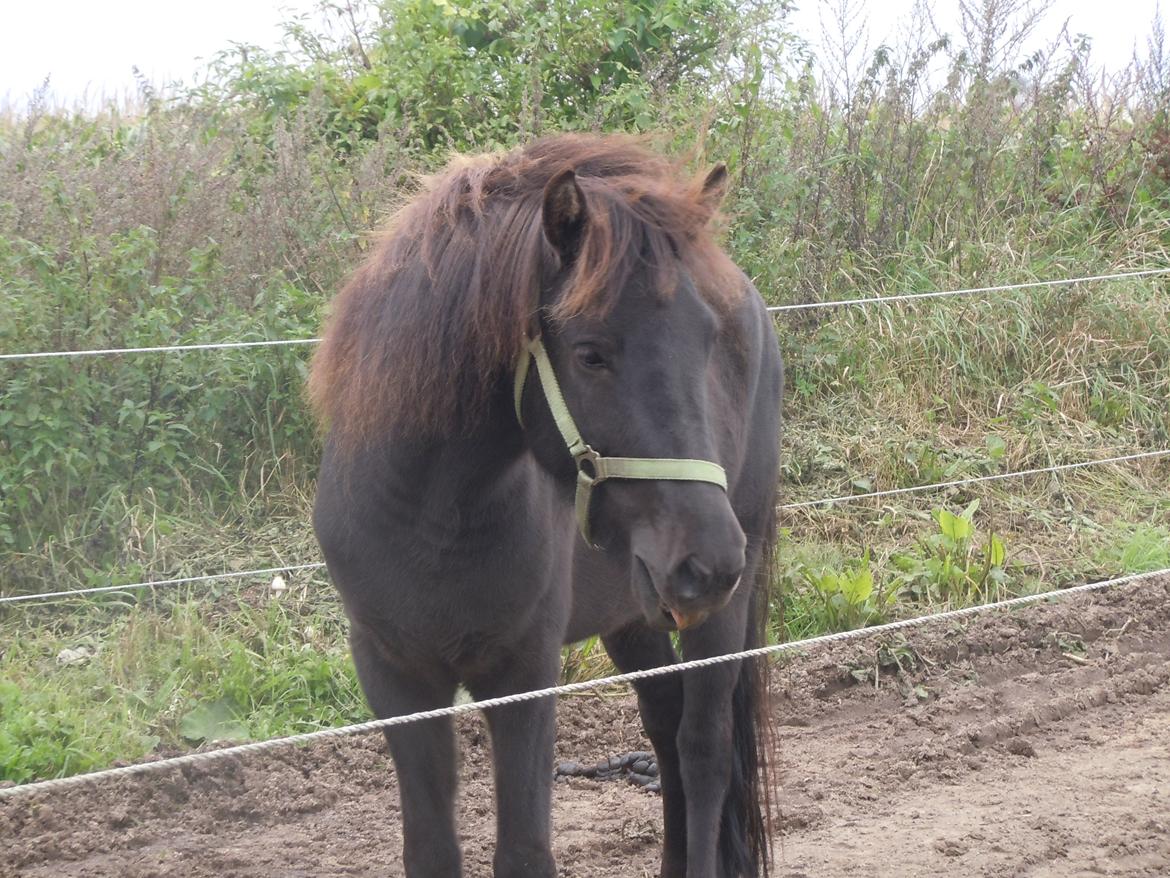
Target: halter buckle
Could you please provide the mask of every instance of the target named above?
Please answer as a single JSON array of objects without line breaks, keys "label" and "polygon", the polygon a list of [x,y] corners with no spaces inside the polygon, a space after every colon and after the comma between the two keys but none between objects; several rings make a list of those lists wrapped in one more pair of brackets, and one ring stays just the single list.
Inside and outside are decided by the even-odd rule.
[{"label": "halter buckle", "polygon": [[578,472],[578,481],[584,480],[591,486],[602,480],[598,463],[602,456],[589,445],[583,443],[583,447],[573,454]]}]

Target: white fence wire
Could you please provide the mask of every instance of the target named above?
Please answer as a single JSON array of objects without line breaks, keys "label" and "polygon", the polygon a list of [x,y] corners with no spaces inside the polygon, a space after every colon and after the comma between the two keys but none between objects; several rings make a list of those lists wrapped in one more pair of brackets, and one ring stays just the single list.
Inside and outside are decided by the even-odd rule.
[{"label": "white fence wire", "polygon": [[56,600],[107,593],[125,592],[139,589],[207,582],[229,579],[236,579],[320,569],[325,567],[324,562],[313,562],[280,567],[270,567],[266,568],[145,581],[120,585],[113,585],[0,597],[0,605]]},{"label": "white fence wire", "polygon": [[950,481],[831,497],[783,504],[776,507],[778,511],[782,511],[836,504],[841,502],[854,501],[923,492],[1041,474],[1069,471],[1093,466],[1170,456],[1170,449],[1158,450],[1031,469],[966,478]]},{"label": "white fence wire", "polygon": [[[769,313],[912,301],[926,299],[974,295],[985,293],[1029,290],[1094,282],[1122,280],[1170,274],[1170,267],[1057,279],[949,290],[791,304],[767,307]],[[321,338],[313,338],[181,344],[160,346],[8,353],[0,354],[0,361],[8,361],[124,354],[163,353],[316,344]]]},{"label": "white fence wire", "polygon": [[51,358],[96,356],[105,355],[145,353],[164,353],[283,346],[319,343],[320,338],[263,340],[240,342],[197,343],[148,347],[134,347],[118,348],[0,354],[0,360],[46,359]]},{"label": "white fence wire", "polygon": [[804,651],[828,644],[873,637],[927,624],[962,619],[987,611],[1018,607],[1047,600],[1067,597],[1170,574],[1170,567],[1067,588],[891,622],[871,627],[835,633],[607,677],[523,692],[491,699],[261,741],[210,751],[202,752],[0,789],[0,801],[37,792],[63,789],[103,781],[222,761],[293,745],[346,737],[402,725],[544,698],[582,692],[670,674],[694,670],[733,661]]},{"label": "white fence wire", "polygon": [[771,313],[838,307],[903,302],[944,297],[965,296],[984,293],[1019,291],[1100,281],[1108,281],[1166,274],[1170,274],[1170,268],[1153,269],[1053,280],[1028,282],[951,290],[901,294],[873,297],[865,297],[843,300],[833,300],[775,306],[766,308]]}]

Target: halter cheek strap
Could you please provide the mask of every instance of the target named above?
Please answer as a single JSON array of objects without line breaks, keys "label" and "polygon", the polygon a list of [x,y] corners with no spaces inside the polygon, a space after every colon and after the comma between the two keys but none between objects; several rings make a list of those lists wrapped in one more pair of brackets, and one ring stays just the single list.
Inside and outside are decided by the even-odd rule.
[{"label": "halter cheek strap", "polygon": [[565,402],[552,366],[540,338],[536,337],[528,342],[517,365],[514,384],[514,401],[517,417],[522,426],[521,401],[531,362],[535,361],[538,377],[557,427],[577,466],[577,478],[575,506],[579,528],[586,543],[592,545],[589,529],[590,498],[594,486],[608,479],[633,479],[695,481],[713,483],[727,491],[726,472],[720,465],[710,461],[680,458],[634,458],[602,456],[583,440]]}]

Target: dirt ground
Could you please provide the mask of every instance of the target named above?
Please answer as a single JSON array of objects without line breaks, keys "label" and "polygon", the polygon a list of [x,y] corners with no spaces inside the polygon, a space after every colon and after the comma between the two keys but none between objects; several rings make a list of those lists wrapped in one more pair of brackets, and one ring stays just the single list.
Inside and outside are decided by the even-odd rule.
[{"label": "dirt ground", "polygon": [[[779,745],[773,874],[782,878],[965,876],[1072,878],[1170,875],[1170,578],[954,625],[917,628],[904,639],[870,640],[789,660],[773,675]],[[400,875],[400,824],[394,776],[380,738],[372,736],[90,787],[0,801],[0,876],[289,876]],[[555,851],[562,876],[656,876],[661,813],[658,798],[624,783],[573,778],[555,785]],[[567,698],[559,707],[558,760],[590,761],[646,746],[630,695]],[[490,875],[493,828],[486,734],[478,716],[460,724],[463,756],[460,815],[467,875]]]}]

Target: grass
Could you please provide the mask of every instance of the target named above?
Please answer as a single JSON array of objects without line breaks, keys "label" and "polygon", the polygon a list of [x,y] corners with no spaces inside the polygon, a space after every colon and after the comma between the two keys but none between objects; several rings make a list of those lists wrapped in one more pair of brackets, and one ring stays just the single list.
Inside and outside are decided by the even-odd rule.
[{"label": "grass", "polygon": [[0,701],[0,778],[19,782],[101,768],[120,760],[138,760],[151,751],[170,752],[221,739],[251,740],[355,722],[369,717],[346,648],[340,611],[323,582],[312,580],[288,592],[265,594],[263,588],[247,591],[247,600],[210,600],[202,593],[185,600],[152,602],[129,606],[112,602],[64,613],[48,624],[33,615],[6,619]]},{"label": "grass", "polygon": [[[1170,348],[1170,310],[1166,307],[1165,281],[1101,283],[1081,290],[1047,291],[852,311],[811,327],[794,320],[780,327],[791,370],[782,501],[791,502],[989,475],[1170,447]],[[784,511],[777,589],[786,595],[783,632],[791,638],[907,614],[1167,565],[1166,526],[1170,523],[1169,460],[1157,459],[1007,480],[938,492]],[[956,515],[977,499],[970,544],[949,552],[939,546],[939,514]],[[992,588],[973,585],[982,574],[993,532],[1005,556]],[[944,569],[968,585],[964,595],[938,587]]]},{"label": "grass", "polygon": [[1143,572],[1170,568],[1170,527],[1140,525],[1135,528],[1127,527],[1114,527],[1112,539],[1099,549],[1098,556],[1102,564],[1129,572]]}]

